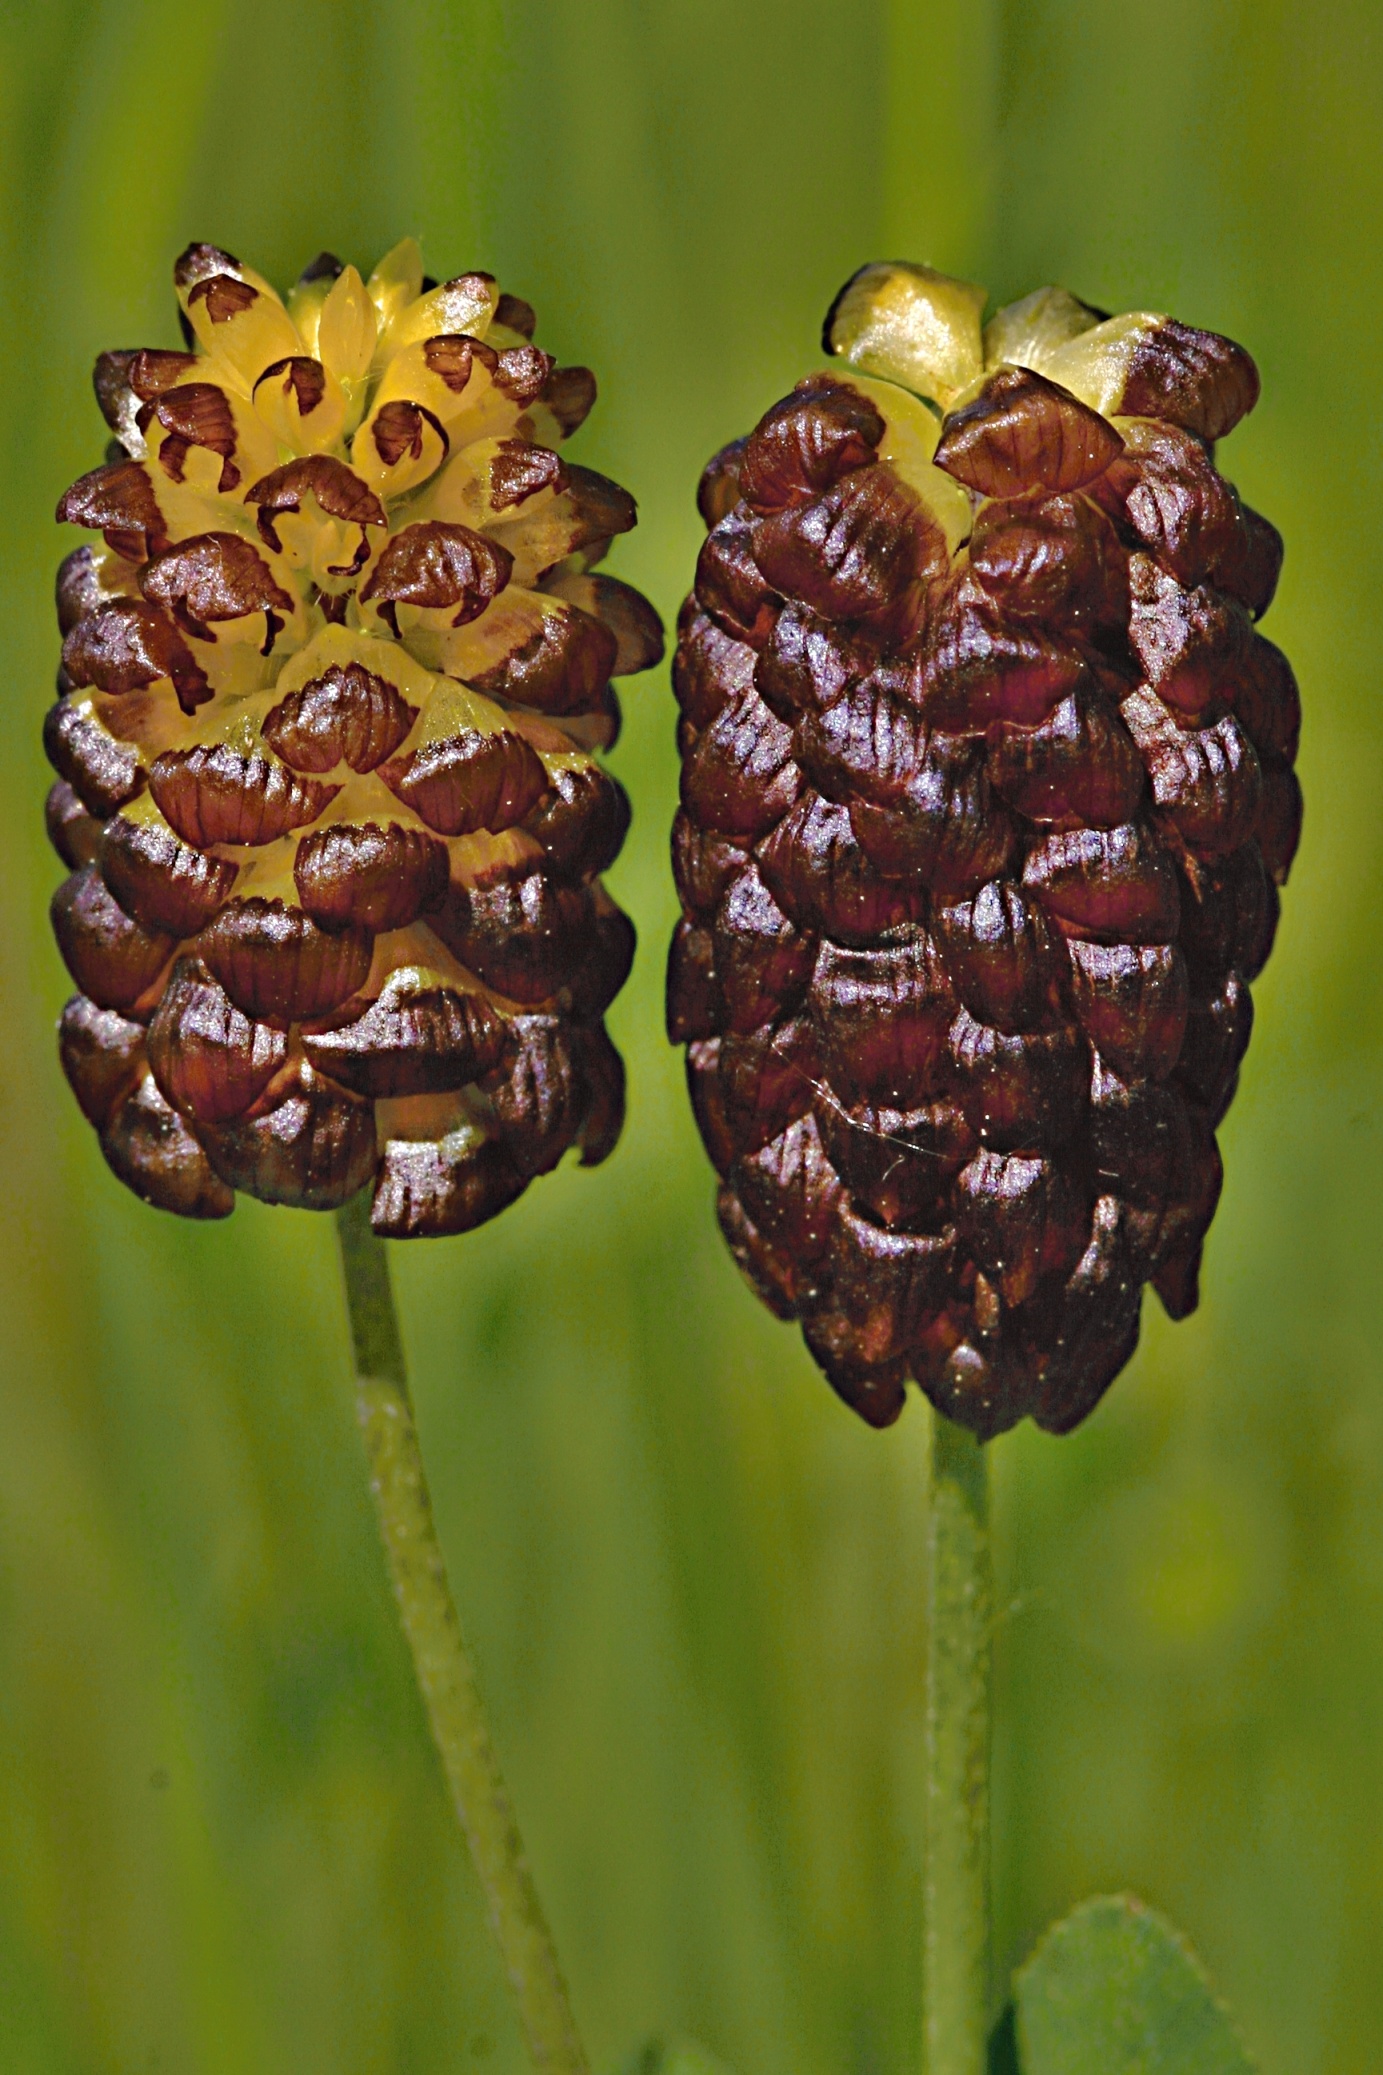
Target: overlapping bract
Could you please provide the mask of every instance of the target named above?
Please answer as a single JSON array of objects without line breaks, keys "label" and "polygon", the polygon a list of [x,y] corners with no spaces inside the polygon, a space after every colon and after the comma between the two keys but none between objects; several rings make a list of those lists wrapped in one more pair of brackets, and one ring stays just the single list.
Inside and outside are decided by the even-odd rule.
[{"label": "overlapping bract", "polygon": [[989,1437],[1025,1415],[1063,1432],[1087,1415],[1134,1349],[1145,1281],[1177,1319],[1196,1306],[1201,1249],[1222,1181],[1214,1131],[1232,1096],[1300,822],[1297,688],[1285,656],[1254,629],[1274,594],[1282,542],[1217,472],[1212,447],[1257,400],[1258,374],[1242,348],[1153,314],[1104,319],[1059,290],[1040,291],[981,325],[984,291],[901,263],[863,269],[826,320],[832,369],[809,378],[707,466],[699,499],[709,532],[681,620],[674,673],[683,763],[673,862],[683,907],[669,969],[669,1034],[685,1044],[693,1109],[720,1178],[720,1223],[739,1266],[775,1313],[800,1319],[808,1345],[838,1393],[875,1426],[897,1418],[910,1375],[945,1414]]},{"label": "overlapping bract", "polygon": [[588,1164],[606,1156],[621,1129],[623,1070],[601,1020],[632,958],[633,928],[599,885],[628,825],[627,799],[594,759],[619,726],[611,675],[644,670],[661,654],[661,628],[645,599],[593,567],[636,516],[627,493],[555,451],[595,400],[590,371],[560,367],[532,342],[534,312],[482,273],[429,284],[408,239],[369,278],[323,255],[284,304],[261,277],[218,248],[191,246],[174,269],[187,349],[104,353],[95,368],[97,398],[116,437],[105,463],[66,492],[57,515],[103,536],[66,557],[57,583],[64,658],[44,740],[60,779],[49,794],[49,832],[72,873],[53,900],[54,930],[79,992],[61,1020],[63,1066],[115,1172],[146,1200],[189,1216],[226,1215],[239,1188],[268,1201],[329,1209],[372,1181],[375,1229],[396,1238],[464,1230],[497,1212],[575,1143]]}]

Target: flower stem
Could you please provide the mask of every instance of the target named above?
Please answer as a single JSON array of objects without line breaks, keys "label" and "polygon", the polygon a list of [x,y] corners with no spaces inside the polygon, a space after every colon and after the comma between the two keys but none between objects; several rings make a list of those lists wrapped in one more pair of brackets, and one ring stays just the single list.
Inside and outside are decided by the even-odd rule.
[{"label": "flower stem", "polygon": [[409,1397],[406,1369],[384,1244],[370,1230],[367,1192],[336,1213],[357,1374],[357,1406],[385,1554],[419,1686],[457,1815],[479,1877],[532,2060],[543,2075],[587,2075],[588,2064],[577,2033],[563,1977],[502,1777],[446,1577]]},{"label": "flower stem", "polygon": [[928,1612],[924,1882],[924,2075],[985,2075],[989,1960],[989,1683],[992,1594],[988,1529],[987,1468],[983,1448],[968,1431],[938,1415],[933,1419],[927,1552]]}]

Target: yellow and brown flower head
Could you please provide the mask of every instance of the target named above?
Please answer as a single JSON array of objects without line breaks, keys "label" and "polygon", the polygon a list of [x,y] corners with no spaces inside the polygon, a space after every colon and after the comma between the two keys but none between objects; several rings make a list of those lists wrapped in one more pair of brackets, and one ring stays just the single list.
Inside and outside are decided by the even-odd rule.
[{"label": "yellow and brown flower head", "polygon": [[270,1202],[329,1209],[372,1181],[375,1229],[396,1238],[461,1231],[496,1213],[575,1144],[588,1164],[610,1151],[621,1127],[623,1071],[601,1017],[629,971],[634,930],[599,884],[628,826],[624,791],[594,761],[619,728],[611,675],[645,670],[662,652],[659,620],[638,592],[593,568],[636,515],[624,490],[558,455],[595,400],[590,371],[560,367],[533,342],[534,312],[483,272],[426,283],[416,243],[406,239],[365,280],[324,254],[284,302],[261,276],[215,246],[191,245],[174,269],[187,350],[111,351],[96,363],[96,395],[115,436],[106,462],[66,491],[57,516],[102,536],[66,557],[57,584],[63,663],[44,738],[59,779],[49,796],[49,832],[72,873],[54,896],[54,931],[78,989],[60,1025],[63,1067],[115,1173],[147,1201],[189,1216],[227,1215],[238,1188]]},{"label": "yellow and brown flower head", "polygon": [[1217,471],[1214,448],[1257,400],[1254,362],[1233,342],[1149,312],[1106,318],[1060,289],[1043,289],[983,321],[984,290],[915,265],[869,265],[847,284],[826,321],[829,369],[809,377],[707,467],[700,494],[707,531],[674,665],[684,769],[673,856],[683,908],[669,972],[669,1032],[686,1046],[696,1118],[721,1179],[720,1217],[730,1248],[767,1305],[801,1322],[810,1349],[841,1396],[876,1426],[897,1418],[910,1375],[948,1416],[988,1437],[1027,1414],[1055,1432],[1080,1422],[1134,1350],[1146,1282],[1176,1319],[1195,1307],[1201,1251],[1222,1181],[1215,1131],[1232,1097],[1300,823],[1298,688],[1284,654],[1255,630],[1280,573],[1282,540]]}]

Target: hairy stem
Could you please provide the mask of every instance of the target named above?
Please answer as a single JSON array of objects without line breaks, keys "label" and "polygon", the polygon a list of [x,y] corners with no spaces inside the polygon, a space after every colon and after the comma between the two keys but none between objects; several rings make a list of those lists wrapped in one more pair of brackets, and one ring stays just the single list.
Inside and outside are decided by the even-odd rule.
[{"label": "hairy stem", "polygon": [[479,1877],[532,2060],[543,2075],[588,2075],[553,1941],[536,1891],[497,1759],[447,1581],[410,1402],[405,1364],[384,1244],[370,1230],[367,1194],[363,1193],[336,1214],[357,1373],[357,1405],[385,1554],[419,1686],[457,1815]]},{"label": "hairy stem", "polygon": [[969,1432],[938,1415],[933,1422],[928,1533],[928,1630],[924,1892],[924,2075],[985,2075],[989,1968],[989,1673],[992,1596],[988,1529],[987,1468],[982,1447]]}]

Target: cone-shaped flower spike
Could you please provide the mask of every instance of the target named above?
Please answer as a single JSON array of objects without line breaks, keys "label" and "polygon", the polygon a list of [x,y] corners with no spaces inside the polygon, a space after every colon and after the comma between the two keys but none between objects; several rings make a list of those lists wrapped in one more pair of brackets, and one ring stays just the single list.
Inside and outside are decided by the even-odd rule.
[{"label": "cone-shaped flower spike", "polygon": [[64,1069],[114,1171],[147,1201],[192,1217],[228,1214],[238,1188],[268,1201],[330,1209],[372,1181],[375,1229],[394,1238],[462,1231],[500,1210],[575,1143],[588,1163],[608,1154],[621,1128],[623,1072],[601,1019],[627,973],[634,933],[598,882],[626,831],[626,796],[593,759],[619,726],[610,675],[646,669],[662,649],[658,618],[636,591],[591,569],[636,516],[628,494],[556,452],[594,402],[595,379],[533,345],[534,312],[482,273],[431,284],[408,239],[369,278],[323,254],[286,300],[227,252],[194,244],[174,269],[187,349],[106,352],[96,364],[96,395],[115,436],[105,463],[67,490],[57,516],[102,536],[66,557],[57,580],[63,664],[44,739],[56,771],[48,826],[71,874],[53,901],[54,930],[78,989],[60,1027]]},{"label": "cone-shaped flower spike", "polygon": [[1297,689],[1287,659],[1255,630],[1278,580],[1281,539],[1217,471],[1213,449],[1257,400],[1255,365],[1234,343],[1151,313],[1104,318],[1059,289],[1040,290],[982,324],[984,291],[915,265],[870,265],[846,285],[826,321],[830,370],[809,377],[707,466],[699,496],[709,533],[681,620],[675,669],[683,767],[673,858],[683,906],[669,974],[669,1033],[686,1046],[695,1115],[721,1180],[720,1217],[730,1248],[765,1303],[802,1323],[808,1346],[843,1399],[880,1427],[898,1416],[910,1374],[943,1413],[988,1437],[1026,1415],[1063,1432],[1087,1415],[1134,1349],[1145,1281],[1177,1319],[1195,1307],[1201,1249],[1222,1179],[1214,1132],[1231,1098],[1300,823]]}]

